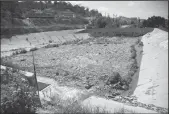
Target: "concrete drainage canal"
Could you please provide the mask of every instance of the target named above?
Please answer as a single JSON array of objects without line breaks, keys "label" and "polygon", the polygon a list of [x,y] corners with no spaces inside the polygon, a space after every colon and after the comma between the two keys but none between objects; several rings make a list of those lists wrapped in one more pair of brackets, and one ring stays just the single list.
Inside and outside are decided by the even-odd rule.
[{"label": "concrete drainage canal", "polygon": [[[96,105],[98,105],[99,102],[96,99],[100,99],[94,97],[91,90],[79,90],[77,89],[64,86],[59,86],[55,80],[49,78],[37,76],[38,87],[39,89],[39,94],[41,105],[42,105],[47,102],[55,102],[57,101],[52,101],[55,99],[67,101],[67,100],[71,100],[71,102],[78,101],[78,103],[82,103],[82,105],[86,105],[85,103],[89,101],[90,103],[94,103],[97,101]],[[121,106],[134,110],[137,112],[140,110],[141,113],[144,109],[146,113],[147,112],[164,112],[169,111],[165,109],[160,107],[157,107],[153,105],[152,106],[137,102],[137,98],[136,98],[132,95],[128,97],[122,96],[117,96],[111,100],[103,99],[102,99],[101,103],[102,101],[107,102],[111,102],[112,106],[114,106],[114,104],[118,104],[113,108],[119,108]],[[18,71],[26,77],[31,85],[36,85],[36,81],[33,73],[24,71]],[[6,67],[1,65],[1,69],[6,69]],[[92,101],[92,98],[96,98],[94,99],[96,100]],[[93,105],[94,104],[90,105],[93,106]],[[105,105],[107,104],[106,102]],[[140,108],[139,110],[137,109]],[[117,101],[119,102],[116,102]],[[119,104],[119,107],[118,106]]]}]

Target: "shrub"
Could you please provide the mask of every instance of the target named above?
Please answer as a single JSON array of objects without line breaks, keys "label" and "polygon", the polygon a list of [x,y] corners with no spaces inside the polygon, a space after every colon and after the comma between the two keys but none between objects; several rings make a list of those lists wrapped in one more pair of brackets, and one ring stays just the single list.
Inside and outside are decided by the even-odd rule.
[{"label": "shrub", "polygon": [[27,80],[26,79],[22,80],[23,78],[23,76],[17,72],[15,73],[11,73],[13,72],[8,69],[3,72],[1,72],[1,113],[5,113],[3,114],[10,113],[35,113],[37,107],[38,107],[40,102],[38,97],[35,92],[33,87],[29,86],[29,84]]},{"label": "shrub", "polygon": [[133,51],[131,54],[131,58],[133,59],[136,58],[136,51]]},{"label": "shrub", "polygon": [[44,47],[47,48],[59,47],[59,45],[57,44],[49,44]]},{"label": "shrub", "polygon": [[131,65],[129,67],[130,71],[128,72],[128,76],[133,77],[131,76],[135,76],[134,75],[137,71],[138,68],[137,61],[136,59],[131,59],[133,60]]},{"label": "shrub", "polygon": [[52,43],[52,40],[49,40],[49,43]]},{"label": "shrub", "polygon": [[[78,43],[82,40],[80,39],[75,39],[77,40],[67,41],[62,43],[62,45],[63,45],[76,44],[80,44]],[[75,36],[74,35],[74,37],[75,37]]]},{"label": "shrub", "polygon": [[132,70],[128,72],[128,76],[132,76],[130,77],[134,76],[135,72],[136,71],[132,71]]},{"label": "shrub", "polygon": [[132,51],[135,50],[135,46],[133,45],[130,46]]},{"label": "shrub", "polygon": [[127,86],[129,87],[130,82],[131,84],[132,78],[133,77],[128,76],[124,76],[122,79],[122,83]]},{"label": "shrub", "polygon": [[106,83],[107,85],[111,84],[115,84],[119,82],[120,80],[121,82],[121,77],[119,73],[117,72],[113,72],[113,73],[108,79]]},{"label": "shrub", "polygon": [[20,67],[16,64],[15,64],[11,61],[7,61],[6,58],[1,58],[1,65],[9,67],[12,67],[14,69],[21,69],[21,67]]},{"label": "shrub", "polygon": [[132,64],[131,68],[130,69],[131,71],[136,72],[137,72],[138,67],[137,64]]},{"label": "shrub", "polygon": [[134,43],[136,44],[139,44],[140,43],[140,39],[136,39],[138,40]]},{"label": "shrub", "polygon": [[19,53],[22,54],[26,53],[28,52],[24,49],[21,49]]},{"label": "shrub", "polygon": [[[52,111],[55,113],[71,114],[80,114],[78,113],[86,114],[95,113],[99,113],[108,114],[109,112],[101,108],[96,107],[90,108],[92,107],[86,106],[86,107],[81,105],[78,101],[72,98],[73,99],[70,99],[64,100],[59,97],[53,96],[55,97],[50,98],[52,99],[51,101],[46,103],[47,106],[48,104],[48,107],[44,107],[45,109],[47,108],[49,110],[54,109],[56,109]],[[119,110],[118,112],[120,112]]]},{"label": "shrub", "polygon": [[84,40],[80,41],[77,43],[78,45],[82,44],[86,44],[90,42],[89,40]]},{"label": "shrub", "polygon": [[131,58],[134,59],[136,58],[136,51],[134,45],[132,45],[131,48]]},{"label": "shrub", "polygon": [[35,51],[39,49],[36,47],[32,48],[31,47],[30,51]]},{"label": "shrub", "polygon": [[139,44],[139,46],[143,46],[143,42],[141,41]]},{"label": "shrub", "polygon": [[64,70],[59,68],[59,69],[56,70],[56,75],[59,76],[57,75],[68,76],[69,75],[69,71]]},{"label": "shrub", "polygon": [[16,51],[11,54],[13,55],[18,55],[19,53],[20,52]]}]

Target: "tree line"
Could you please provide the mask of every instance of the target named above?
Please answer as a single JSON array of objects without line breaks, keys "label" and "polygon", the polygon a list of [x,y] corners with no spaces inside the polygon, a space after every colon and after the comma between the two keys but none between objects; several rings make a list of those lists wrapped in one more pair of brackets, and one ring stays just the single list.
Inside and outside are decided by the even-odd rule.
[{"label": "tree line", "polygon": [[162,18],[164,17],[157,16],[154,16],[150,17],[146,20],[144,20],[142,26],[145,27],[159,28],[161,27],[167,29],[168,31],[168,19]]}]

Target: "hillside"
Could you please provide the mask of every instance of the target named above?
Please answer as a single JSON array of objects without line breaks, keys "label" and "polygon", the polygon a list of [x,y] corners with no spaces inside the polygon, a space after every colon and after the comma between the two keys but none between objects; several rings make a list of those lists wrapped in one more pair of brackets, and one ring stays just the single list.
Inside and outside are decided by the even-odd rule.
[{"label": "hillside", "polygon": [[[49,2],[51,1],[41,2],[32,2],[26,1],[22,2],[12,1],[5,2],[7,1],[1,1],[1,37],[10,37],[14,35],[21,34],[33,33],[35,32],[54,31],[61,30],[85,28],[85,25],[89,24],[95,28],[105,27],[107,28],[118,27],[121,25],[129,25],[131,24],[133,19],[132,18],[120,17],[105,17],[100,13],[96,10],[94,9],[88,10],[90,9],[83,6],[75,5],[73,5],[68,2],[59,2],[55,1],[54,3]],[[135,23],[137,23],[137,19],[138,18],[134,19]]]},{"label": "hillside", "polygon": [[127,26],[131,28],[142,27],[158,27],[167,31],[168,29],[168,20],[161,17],[156,17],[154,16],[145,20],[135,17],[130,18],[122,16],[117,17],[115,14],[114,17],[104,16],[97,10],[93,9],[89,10],[90,9],[83,6],[77,5],[72,5],[71,3],[67,2],[60,2],[56,1],[52,4],[51,1],[39,2],[26,1],[22,2],[12,1],[1,1],[1,37],[4,38],[10,38],[15,35],[22,34],[26,34],[39,32],[52,31],[64,30],[73,29],[81,29],[86,28],[90,29],[95,28],[117,28],[122,27],[123,29],[123,25]]},{"label": "hillside", "polygon": [[32,2],[24,1],[26,2],[8,1],[1,1],[1,36],[4,37],[11,37],[12,35],[29,33],[45,31],[50,31],[61,30],[72,29],[83,28],[85,24],[88,24],[88,20],[84,18],[86,17],[93,16],[99,16],[97,15],[103,16],[96,10],[89,10],[89,9],[82,6],[75,5],[73,6],[72,4],[65,2],[56,2],[53,4],[50,2],[46,1],[45,3],[43,2]]}]

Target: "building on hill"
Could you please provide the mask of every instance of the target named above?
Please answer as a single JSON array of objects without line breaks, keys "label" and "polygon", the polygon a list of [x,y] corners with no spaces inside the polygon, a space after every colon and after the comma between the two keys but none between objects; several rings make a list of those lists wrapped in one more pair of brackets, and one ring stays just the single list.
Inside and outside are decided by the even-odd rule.
[{"label": "building on hill", "polygon": [[33,12],[30,12],[26,14],[26,18],[55,18],[55,16],[50,14],[44,13],[38,13],[31,11]]},{"label": "building on hill", "polygon": [[57,17],[72,18],[76,18],[76,14],[69,10],[65,11],[62,11],[58,12]]}]

